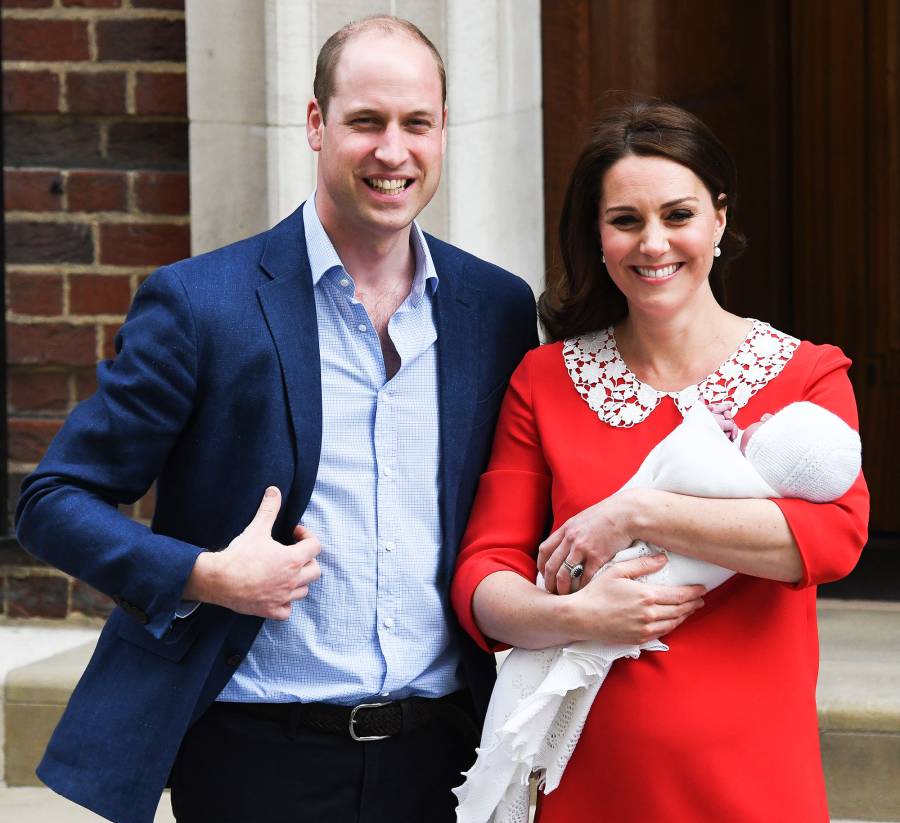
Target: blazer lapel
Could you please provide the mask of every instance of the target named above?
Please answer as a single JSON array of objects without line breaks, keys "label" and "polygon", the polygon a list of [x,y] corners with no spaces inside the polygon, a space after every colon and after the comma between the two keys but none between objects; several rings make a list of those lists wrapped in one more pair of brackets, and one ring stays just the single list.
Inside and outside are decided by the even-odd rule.
[{"label": "blazer lapel", "polygon": [[307,506],[316,479],[321,447],[322,419],[320,354],[316,311],[311,272],[307,253],[301,207],[270,232],[260,264],[272,279],[257,289],[257,295],[276,348],[284,381],[288,406],[295,434],[296,462],[295,478],[292,487],[287,493],[279,520],[282,540],[290,540],[291,532]]},{"label": "blazer lapel", "polygon": [[[283,539],[287,539],[309,501],[316,478],[321,447],[322,417],[320,360],[318,330],[311,273],[306,248],[301,208],[272,230],[260,263],[272,279],[258,288],[257,295],[276,348],[285,385],[287,400],[296,437],[297,467],[294,482],[283,507]],[[472,352],[478,350],[478,291],[468,286],[452,247],[430,242],[429,246],[439,279],[435,302],[438,345],[439,404],[441,420],[441,511],[444,539],[454,547],[460,536],[456,521],[457,493],[471,431],[477,392],[477,370],[471,362]],[[444,553],[444,572],[451,573],[455,559],[455,550]]]},{"label": "blazer lapel", "polygon": [[441,512],[445,544],[454,548],[443,553],[443,571],[448,575],[452,572],[456,554],[455,547],[460,536],[456,516],[458,487],[470,437],[477,393],[477,369],[472,362],[472,351],[478,351],[477,338],[477,313],[479,293],[465,284],[460,271],[451,269],[434,246],[429,244],[439,279],[435,303],[438,337],[438,367],[441,438]]}]

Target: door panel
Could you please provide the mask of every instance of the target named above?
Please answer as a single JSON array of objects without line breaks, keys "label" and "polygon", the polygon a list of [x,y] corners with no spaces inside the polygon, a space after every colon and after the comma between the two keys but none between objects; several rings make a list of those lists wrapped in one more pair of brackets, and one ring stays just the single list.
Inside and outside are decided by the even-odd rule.
[{"label": "door panel", "polygon": [[868,3],[838,2],[816,5],[814,10],[801,1],[792,3],[792,181],[794,232],[793,237],[795,325],[799,336],[839,344],[855,363],[851,375],[859,406],[864,447],[864,465],[872,496],[871,532],[878,537],[900,535],[900,474],[897,469],[900,447],[895,421],[900,413],[900,264],[900,221],[900,110],[897,80],[897,56],[900,33],[896,1],[877,0]]}]

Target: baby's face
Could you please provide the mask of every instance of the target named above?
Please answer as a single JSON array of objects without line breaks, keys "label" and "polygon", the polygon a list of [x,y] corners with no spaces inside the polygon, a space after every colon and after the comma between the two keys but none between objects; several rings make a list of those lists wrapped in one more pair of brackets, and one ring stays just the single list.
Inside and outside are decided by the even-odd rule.
[{"label": "baby's face", "polygon": [[742,434],[740,445],[740,450],[742,454],[746,454],[746,450],[752,438],[758,429],[765,424],[768,420],[772,418],[772,414],[767,413],[762,416],[760,420],[747,427]]}]

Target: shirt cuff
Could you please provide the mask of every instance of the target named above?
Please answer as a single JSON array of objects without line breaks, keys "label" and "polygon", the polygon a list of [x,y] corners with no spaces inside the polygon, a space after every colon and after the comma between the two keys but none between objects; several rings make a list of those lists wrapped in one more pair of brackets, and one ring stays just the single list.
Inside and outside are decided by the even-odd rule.
[{"label": "shirt cuff", "polygon": [[175,611],[175,619],[186,618],[193,614],[200,605],[200,601],[182,600],[179,606]]}]

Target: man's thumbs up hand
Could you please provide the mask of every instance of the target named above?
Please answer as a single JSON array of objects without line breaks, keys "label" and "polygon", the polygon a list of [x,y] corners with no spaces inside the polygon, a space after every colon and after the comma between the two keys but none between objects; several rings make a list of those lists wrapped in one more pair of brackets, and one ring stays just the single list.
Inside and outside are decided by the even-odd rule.
[{"label": "man's thumbs up hand", "polygon": [[267,488],[256,514],[244,530],[222,552],[205,552],[198,556],[194,569],[183,594],[184,599],[215,603],[239,613],[284,620],[290,616],[293,601],[303,599],[307,594],[309,585],[320,577],[320,569],[315,558],[321,549],[317,537],[303,526],[296,527],[293,534],[299,542],[287,547],[272,539],[272,529],[281,505],[281,494],[275,486]]},{"label": "man's thumbs up hand", "polygon": [[244,530],[244,534],[251,533],[271,537],[271,533],[280,508],[281,502],[280,490],[275,486],[266,487],[260,506],[253,518]]}]

